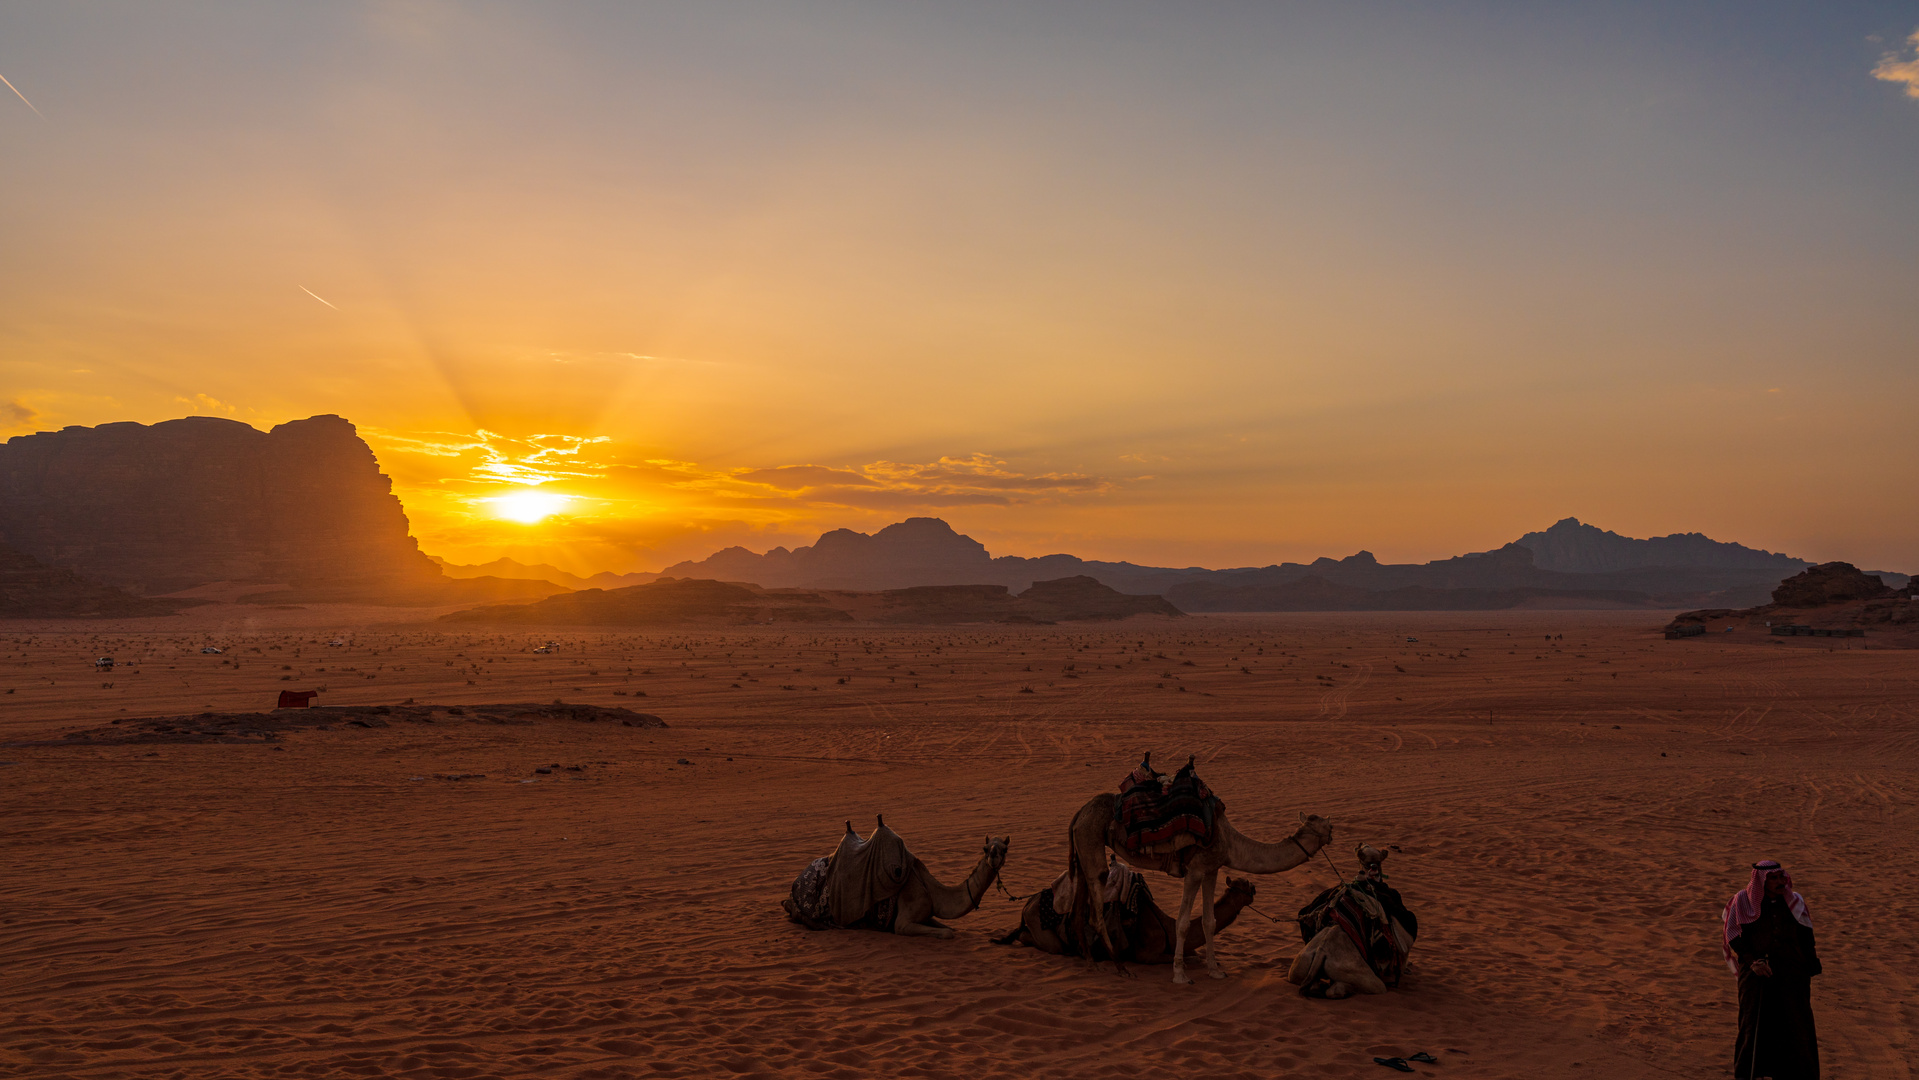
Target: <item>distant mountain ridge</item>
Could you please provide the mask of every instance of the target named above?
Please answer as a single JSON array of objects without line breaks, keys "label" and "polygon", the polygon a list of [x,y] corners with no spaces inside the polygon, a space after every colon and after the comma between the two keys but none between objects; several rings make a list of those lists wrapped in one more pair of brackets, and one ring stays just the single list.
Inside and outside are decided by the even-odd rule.
[{"label": "distant mountain ridge", "polygon": [[1678,533],[1646,539],[1630,538],[1583,523],[1570,516],[1543,531],[1528,533],[1515,542],[1533,552],[1535,566],[1545,570],[1579,573],[1596,573],[1652,567],[1694,567],[1720,569],[1766,569],[1792,574],[1811,565],[1806,560],[1711,539],[1699,533]]},{"label": "distant mountain ridge", "polygon": [[[1345,558],[1228,569],[1150,567],[1057,554],[1033,558],[991,555],[983,545],[937,518],[919,517],[897,523],[870,535],[843,528],[823,534],[815,544],[794,549],[777,547],[761,555],[737,546],[666,568],[665,576],[750,582],[766,588],[895,589],[924,585],[992,584],[1023,591],[1034,582],[1083,574],[1124,593],[1163,595],[1185,611],[1294,610],[1486,609],[1516,606],[1682,607],[1762,602],[1779,580],[1809,565],[1804,560],[1686,533],[1644,540],[1621,536],[1568,518],[1498,549],[1420,564],[1382,564],[1366,550]],[[1904,575],[1881,573],[1903,582]]]},{"label": "distant mountain ridge", "polygon": [[586,578],[547,564],[524,564],[505,556],[483,564],[455,564],[436,556],[429,556],[447,577],[457,579],[492,577],[503,579],[545,581],[569,589],[615,589],[653,582],[664,575],[653,573],[619,574],[603,571]]},{"label": "distant mountain ridge", "polygon": [[441,616],[442,622],[624,626],[695,624],[739,625],[865,623],[905,625],[1020,624],[1118,620],[1141,615],[1178,619],[1184,614],[1161,596],[1124,595],[1086,576],[1076,576],[1058,580],[1037,582],[1017,597],[1001,586],[987,584],[931,585],[876,591],[778,589],[706,579],[663,578],[649,584],[610,590],[593,589],[561,594],[535,602],[487,606]]}]

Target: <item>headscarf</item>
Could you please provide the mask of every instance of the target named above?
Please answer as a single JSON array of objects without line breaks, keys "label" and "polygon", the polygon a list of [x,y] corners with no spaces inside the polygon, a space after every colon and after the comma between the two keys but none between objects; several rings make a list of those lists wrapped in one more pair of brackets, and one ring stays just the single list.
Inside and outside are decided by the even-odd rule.
[{"label": "headscarf", "polygon": [[1785,880],[1787,907],[1798,923],[1810,929],[1813,923],[1802,895],[1793,890],[1791,875],[1775,860],[1763,860],[1752,864],[1752,874],[1748,885],[1730,899],[1724,910],[1722,952],[1728,967],[1735,974],[1739,974],[1739,960],[1731,945],[1732,941],[1741,935],[1744,926],[1758,919],[1765,896],[1766,879],[1773,873],[1781,874]]}]

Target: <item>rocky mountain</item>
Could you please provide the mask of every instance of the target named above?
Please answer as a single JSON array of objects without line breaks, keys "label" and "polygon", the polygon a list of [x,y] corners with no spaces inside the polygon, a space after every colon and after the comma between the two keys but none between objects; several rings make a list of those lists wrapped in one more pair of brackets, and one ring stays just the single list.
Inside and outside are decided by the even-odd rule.
[{"label": "rocky mountain", "polygon": [[981,543],[955,532],[943,519],[919,517],[891,525],[870,536],[846,528],[825,533],[812,545],[791,550],[781,546],[760,555],[738,546],[726,548],[699,562],[684,562],[665,568],[665,576],[751,581],[763,586],[873,590],[949,584],[1001,583],[1005,575],[995,571],[994,561]]},{"label": "rocky mountain", "polygon": [[[1674,607],[1761,604],[1781,578],[1807,565],[1801,560],[1687,533],[1639,541],[1569,519],[1492,551],[1415,564],[1385,564],[1366,551],[1343,558],[1217,570],[1198,567],[1170,568],[1085,560],[1064,553],[1033,558],[991,556],[982,545],[935,518],[912,518],[869,535],[837,529],[810,546],[757,554],[737,546],[666,570],[672,576],[715,578],[785,588],[893,589],[932,584],[990,584],[1023,591],[1035,582],[1084,575],[1125,594],[1162,594],[1184,611],[1482,609],[1521,606],[1620,607]],[[1904,575],[1882,575],[1903,585]]]},{"label": "rocky mountain", "polygon": [[[275,599],[430,600],[448,592],[449,582],[410,537],[408,519],[372,453],[349,421],[324,414],[260,431],[246,424],[214,417],[192,417],[153,424],[117,423],[13,437],[0,447],[0,539],[42,563],[137,594],[163,594],[217,581],[293,586]],[[484,583],[457,590],[474,598],[550,593],[551,588],[523,583]]]},{"label": "rocky mountain", "polygon": [[616,574],[602,571],[589,577],[582,577],[547,564],[524,564],[505,557],[481,564],[454,564],[436,556],[429,556],[447,577],[458,579],[490,577],[506,580],[544,581],[567,589],[613,589],[648,583],[664,576],[656,573]]},{"label": "rocky mountain", "polygon": [[1752,569],[1792,574],[1810,565],[1807,561],[1734,543],[1715,541],[1699,533],[1678,533],[1646,539],[1630,538],[1583,523],[1569,516],[1546,530],[1525,534],[1516,543],[1534,553],[1534,565],[1544,570],[1577,573],[1597,573],[1655,567],[1675,568]]},{"label": "rocky mountain", "polygon": [[1125,596],[1085,576],[1036,583],[1017,597],[999,585],[933,585],[872,592],[773,588],[703,579],[663,578],[650,584],[613,590],[587,590],[554,596],[536,603],[491,606],[442,616],[442,621],[461,623],[630,626],[690,624],[743,625],[845,623],[854,622],[929,625],[976,623],[1050,624],[1055,622],[1116,620],[1140,614],[1178,617],[1183,613],[1160,596]]}]

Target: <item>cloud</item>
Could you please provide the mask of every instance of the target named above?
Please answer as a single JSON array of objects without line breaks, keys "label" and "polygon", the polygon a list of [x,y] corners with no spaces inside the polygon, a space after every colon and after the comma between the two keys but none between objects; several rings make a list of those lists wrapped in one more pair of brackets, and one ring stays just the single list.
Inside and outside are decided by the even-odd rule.
[{"label": "cloud", "polygon": [[1033,495],[1053,495],[1069,493],[1099,493],[1111,489],[1111,482],[1100,478],[1070,473],[1026,474],[1007,469],[1005,461],[978,454],[965,458],[942,457],[931,464],[906,464],[882,461],[866,467],[865,472],[895,487],[935,494],[958,494],[968,492],[997,492]]},{"label": "cloud", "polygon": [[386,445],[403,452],[441,458],[474,458],[465,475],[443,477],[444,482],[506,483],[535,486],[567,478],[596,478],[604,474],[607,465],[586,459],[582,453],[589,447],[611,441],[607,436],[590,437],[543,434],[512,438],[480,428],[470,436],[434,432],[411,434],[382,431],[368,433]]},{"label": "cloud", "polygon": [[757,483],[786,491],[795,491],[811,488],[831,486],[875,486],[878,482],[855,471],[812,465],[797,465],[755,469],[735,474],[735,478],[751,483]]},{"label": "cloud", "polygon": [[232,415],[237,411],[235,407],[204,393],[195,393],[192,398],[176,397],[176,401],[187,406],[196,415]]},{"label": "cloud", "polygon": [[607,475],[623,482],[656,485],[686,493],[700,492],[729,503],[804,509],[816,507],[854,507],[876,509],[994,505],[1078,495],[1101,495],[1115,486],[1111,480],[1074,473],[1024,473],[1008,468],[1005,461],[979,453],[964,458],[942,457],[930,463],[903,463],[883,460],[857,467],[789,465],[720,470],[685,461],[658,459],[610,466]]},{"label": "cloud", "polygon": [[13,427],[28,427],[41,414],[19,400],[15,399],[0,403],[0,426]]},{"label": "cloud", "polygon": [[1872,75],[1880,80],[1904,85],[1905,96],[1919,100],[1919,30],[1915,30],[1907,41],[1909,57],[1902,59],[1898,53],[1889,53],[1883,56],[1879,64],[1872,69]]}]

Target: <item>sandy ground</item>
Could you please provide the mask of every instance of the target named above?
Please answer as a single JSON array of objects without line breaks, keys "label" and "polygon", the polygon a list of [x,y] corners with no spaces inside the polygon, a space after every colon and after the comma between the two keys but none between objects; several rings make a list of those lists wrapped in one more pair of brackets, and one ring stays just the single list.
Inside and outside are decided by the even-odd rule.
[{"label": "sandy ground", "polygon": [[[429,612],[326,608],[242,611],[221,604],[183,617],[116,624],[0,624],[0,1075],[41,1077],[1078,1076],[1144,1066],[1212,1077],[1387,1076],[1371,1057],[1431,1051],[1431,1077],[1729,1076],[1734,983],[1719,961],[1718,912],[1758,856],[1787,861],[1812,905],[1827,971],[1814,988],[1828,1077],[1908,1077],[1915,1028],[1913,836],[1919,834],[1919,652],[1733,635],[1662,641],[1664,615],[1629,612],[1210,617],[1076,627],[450,634],[414,624]],[[1017,905],[994,894],[950,942],[795,928],[776,908],[797,871],[831,847],[848,817],[864,832],[880,812],[945,881],[962,878],[987,833],[1013,838],[1005,884],[1025,893],[1058,872],[1070,813],[1150,750],[1164,764],[1195,754],[1243,832],[1277,839],[1307,810],[1335,819],[1334,863],[1350,874],[1355,841],[1400,845],[1387,866],[1424,930],[1402,989],[1378,999],[1306,1001],[1284,979],[1298,934],[1249,914],[1220,939],[1228,979],[1176,987],[1163,967],[1135,976],[987,941],[1016,921]],[[575,723],[403,725],[294,733],[273,744],[27,745],[123,716],[268,707],[278,690],[324,688],[321,703],[567,701],[629,706],[665,717],[667,731]],[[1258,881],[1258,910],[1286,918],[1334,877],[1325,859]]]}]

